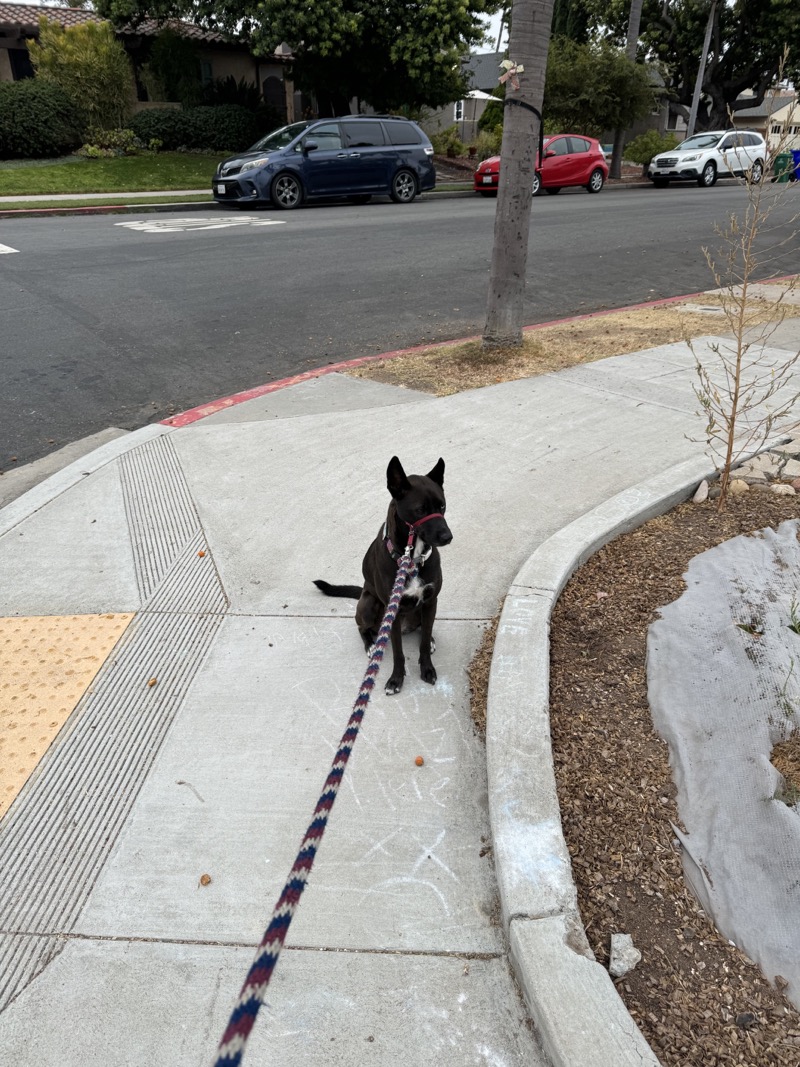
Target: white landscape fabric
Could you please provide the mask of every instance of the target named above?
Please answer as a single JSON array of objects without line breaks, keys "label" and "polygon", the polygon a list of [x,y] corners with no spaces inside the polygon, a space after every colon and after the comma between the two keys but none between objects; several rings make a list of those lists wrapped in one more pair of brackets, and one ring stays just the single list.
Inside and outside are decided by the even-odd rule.
[{"label": "white landscape fabric", "polygon": [[800,630],[800,548],[797,519],[752,536],[735,538],[693,558],[686,574],[687,589],[677,601],[661,609],[661,618],[649,627],[647,660],[649,700],[655,727],[668,744],[683,828],[675,830],[682,844],[685,875],[700,901],[721,932],[756,961],[771,981],[779,974],[789,983],[787,995],[800,1008],[800,810],[770,760],[771,748],[800,727],[800,636],[791,628],[795,619]]}]

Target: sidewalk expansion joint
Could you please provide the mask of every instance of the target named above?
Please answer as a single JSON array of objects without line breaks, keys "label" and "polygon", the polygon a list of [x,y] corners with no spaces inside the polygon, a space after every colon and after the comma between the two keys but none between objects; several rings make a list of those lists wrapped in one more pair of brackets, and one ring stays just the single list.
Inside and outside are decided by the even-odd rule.
[{"label": "sidewalk expansion joint", "polygon": [[[55,933],[37,931],[0,929],[0,936],[54,939],[64,943],[73,942],[173,945],[205,947],[244,948],[255,950],[257,946],[249,941],[224,939],[178,938],[93,934],[66,931]],[[355,948],[319,945],[285,945],[283,951],[337,953],[360,955],[449,958],[476,960],[504,959],[507,953],[448,950]]]}]

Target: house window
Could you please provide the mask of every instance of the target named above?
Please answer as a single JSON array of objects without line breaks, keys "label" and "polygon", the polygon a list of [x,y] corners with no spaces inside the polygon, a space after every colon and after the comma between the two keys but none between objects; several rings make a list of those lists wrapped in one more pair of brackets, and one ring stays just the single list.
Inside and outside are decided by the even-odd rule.
[{"label": "house window", "polygon": [[464,107],[463,100],[455,101],[454,108],[454,120],[458,122],[462,121],[463,117]]},{"label": "house window", "polygon": [[13,80],[16,81],[34,77],[34,71],[30,60],[30,56],[27,48],[9,48],[8,53]]},{"label": "house window", "polygon": [[770,128],[770,134],[778,136],[782,133],[782,128],[781,124],[773,123]]},{"label": "house window", "polygon": [[212,67],[210,61],[201,61],[200,65],[201,69],[201,81],[202,85],[209,85],[213,80]]}]

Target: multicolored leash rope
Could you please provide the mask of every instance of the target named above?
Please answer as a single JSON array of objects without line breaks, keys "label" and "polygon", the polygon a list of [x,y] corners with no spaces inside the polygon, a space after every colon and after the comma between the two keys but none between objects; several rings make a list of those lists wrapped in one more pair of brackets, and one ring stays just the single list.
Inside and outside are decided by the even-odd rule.
[{"label": "multicolored leash rope", "polygon": [[413,578],[418,567],[411,555],[416,532],[412,525],[405,553],[400,560],[389,602],[375,642],[370,653],[369,663],[347,726],[300,849],[234,1007],[214,1060],[214,1067],[239,1067],[251,1032],[281,951],[292,919],[309,876],[375,683],[407,580]]}]

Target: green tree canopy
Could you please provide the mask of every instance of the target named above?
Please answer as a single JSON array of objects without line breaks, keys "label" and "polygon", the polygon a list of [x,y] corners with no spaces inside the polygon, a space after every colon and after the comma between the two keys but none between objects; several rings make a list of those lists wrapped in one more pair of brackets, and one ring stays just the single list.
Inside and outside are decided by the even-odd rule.
[{"label": "green tree canopy", "polygon": [[128,57],[109,24],[90,22],[67,28],[42,16],[38,41],[29,40],[28,45],[32,64],[39,78],[54,83],[71,99],[85,117],[87,125],[108,128],[120,127],[131,112],[134,88],[133,71]]},{"label": "green tree canopy", "polygon": [[[762,103],[767,90],[774,84],[786,47],[790,55],[783,75],[797,84],[800,79],[800,4],[795,0],[719,0],[716,6],[708,61],[703,82],[704,98],[698,114],[698,130],[729,126],[728,112]],[[640,42],[640,57],[659,61],[664,73],[668,94],[675,110],[687,118],[697,75],[705,30],[711,7],[711,0],[673,0],[667,5],[661,0],[644,0]],[[625,39],[630,0],[571,0],[585,4],[595,36],[608,35],[621,44]],[[737,100],[748,89],[755,94],[754,98]]]},{"label": "green tree canopy", "polygon": [[653,109],[656,98],[645,68],[628,60],[621,50],[606,42],[581,44],[566,38],[555,38],[550,45],[544,96],[543,113],[548,131],[567,130],[598,137],[605,131],[630,126],[636,119],[644,117]]},{"label": "green tree canopy", "polygon": [[256,53],[269,56],[280,43],[288,44],[294,53],[293,74],[297,86],[315,93],[322,108],[340,112],[354,96],[380,110],[393,110],[401,107],[440,106],[462,96],[466,86],[460,67],[461,57],[484,38],[481,16],[497,9],[500,0],[321,0],[300,4],[293,0],[227,0],[217,4],[180,0],[98,0],[98,12],[119,22],[135,22],[144,18],[188,18],[208,27],[235,30],[246,35]]}]

